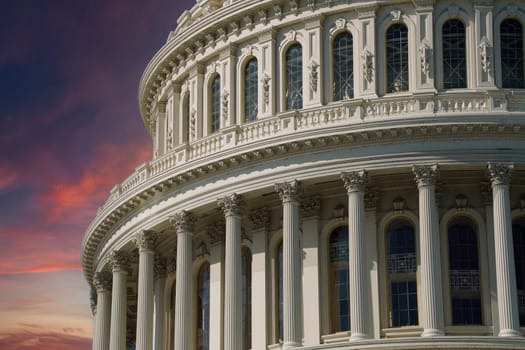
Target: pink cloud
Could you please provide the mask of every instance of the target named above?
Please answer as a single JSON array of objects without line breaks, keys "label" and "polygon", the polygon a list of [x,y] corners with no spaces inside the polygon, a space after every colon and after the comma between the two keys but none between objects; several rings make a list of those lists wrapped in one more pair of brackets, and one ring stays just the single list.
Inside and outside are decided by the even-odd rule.
[{"label": "pink cloud", "polygon": [[25,329],[9,332],[0,333],[0,349],[5,350],[87,350],[91,349],[91,339],[75,335],[76,331],[72,332],[66,332],[62,333],[47,331],[38,325],[35,327],[26,327],[30,329]]}]

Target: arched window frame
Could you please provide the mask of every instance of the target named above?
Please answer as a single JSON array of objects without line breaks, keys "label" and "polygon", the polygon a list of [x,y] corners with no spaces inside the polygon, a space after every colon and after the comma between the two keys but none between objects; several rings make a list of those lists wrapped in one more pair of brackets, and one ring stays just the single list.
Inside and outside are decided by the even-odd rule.
[{"label": "arched window frame", "polygon": [[240,74],[237,74],[237,97],[238,95],[237,102],[238,118],[237,123],[238,125],[250,122],[246,117],[245,108],[245,91],[246,83],[245,70],[247,66],[252,60],[256,60],[257,66],[257,76],[256,80],[257,88],[257,95],[256,99],[257,103],[257,115],[253,121],[257,120],[262,111],[261,108],[263,102],[262,98],[261,79],[261,72],[262,70],[259,50],[255,45],[251,49],[246,51],[239,59],[237,66],[237,70]]},{"label": "arched window frame", "polygon": [[443,58],[442,50],[443,46],[443,34],[442,32],[443,26],[448,20],[453,19],[459,20],[464,24],[465,28],[466,66],[466,88],[473,88],[476,75],[473,69],[475,66],[475,56],[478,51],[474,43],[474,14],[472,8],[464,7],[461,3],[457,3],[452,9],[447,3],[434,12],[437,13],[435,24],[435,31],[434,50],[436,66],[435,65],[436,77],[436,86],[438,90],[444,90],[444,81]]},{"label": "arched window frame", "polygon": [[[379,304],[381,312],[380,317],[380,326],[385,335],[399,336],[401,334],[408,337],[413,336],[420,336],[422,332],[421,300],[420,277],[420,263],[419,218],[414,212],[405,209],[403,212],[391,211],[385,214],[379,221],[378,226],[377,236],[379,271]],[[419,325],[390,328],[390,293],[388,267],[388,231],[392,224],[399,221],[403,221],[409,223],[414,227],[416,259],[416,272],[417,296]],[[402,328],[402,333],[399,332]]]},{"label": "arched window frame", "polygon": [[307,68],[308,64],[305,57],[305,48],[308,46],[304,39],[305,36],[301,30],[296,30],[292,29],[291,31],[283,33],[280,36],[281,42],[279,46],[280,68],[280,77],[279,75],[281,90],[280,99],[280,110],[287,113],[287,100],[286,96],[287,86],[286,64],[287,65],[286,55],[290,47],[296,44],[301,45],[302,49],[302,93],[303,97],[302,102],[304,108],[305,96],[305,89],[307,88],[305,84],[308,80],[307,73]]},{"label": "arched window frame", "polygon": [[188,143],[192,141],[191,138],[190,126],[191,120],[191,95],[189,91],[185,91],[181,96],[181,111],[180,116],[181,114],[180,127],[180,140],[182,140],[182,143]]},{"label": "arched window frame", "polygon": [[347,34],[351,35],[352,39],[352,95],[349,99],[355,98],[357,91],[356,80],[358,59],[355,54],[357,45],[356,37],[352,30],[345,28],[338,28],[340,29],[335,29],[330,32],[330,60],[331,64],[329,65],[330,71],[331,83],[329,87],[330,91],[330,100],[335,102],[347,99],[348,98],[344,98],[336,100],[335,82],[336,84],[335,70],[334,68],[336,63],[335,60],[335,44],[336,40],[339,36],[343,34]]},{"label": "arched window frame", "polygon": [[494,11],[494,13],[498,13],[494,19],[494,45],[495,73],[496,85],[502,89],[503,84],[502,77],[501,54],[501,31],[500,31],[502,22],[507,19],[514,19],[521,23],[523,32],[524,50],[525,53],[525,5],[518,3],[514,3],[514,6],[516,6],[516,11],[510,11],[507,4],[503,4],[503,5],[500,11]]},{"label": "arched window frame", "polygon": [[[385,70],[386,76],[385,80],[386,86],[386,93],[406,92],[410,90],[409,75],[409,48],[408,27],[404,23],[396,22],[391,24],[386,28],[385,35]],[[400,84],[396,84],[396,79],[391,84],[389,77],[391,70],[393,76],[396,70],[389,68],[395,64],[389,61],[389,54],[388,48],[390,32],[393,31],[397,27],[406,29],[406,53],[402,51],[396,52],[398,54],[392,56],[394,62],[404,62],[397,73],[404,78],[400,80]],[[400,35],[400,43],[404,40]],[[404,77],[406,74],[406,80]]]},{"label": "arched window frame", "polygon": [[[210,270],[210,275],[211,275],[211,265],[209,260],[205,257],[199,257],[193,264],[193,286],[194,306],[195,314],[193,322],[194,326],[194,335],[193,337],[195,345],[194,346],[196,350],[199,350],[198,346],[199,334],[199,307],[198,303],[199,287],[199,282],[200,274],[203,268],[207,265]],[[207,320],[209,321],[208,327],[208,337],[210,336],[211,326],[211,320]],[[208,284],[209,292],[211,294],[211,288],[210,284],[211,276],[209,277]],[[211,300],[211,295],[209,295],[209,303]],[[208,338],[208,343],[209,345],[210,338]],[[209,312],[211,314],[211,306]],[[210,315],[207,316],[210,317]]]},{"label": "arched window frame", "polygon": [[[489,271],[488,261],[489,261],[486,229],[483,217],[476,211],[470,208],[463,208],[461,209],[452,209],[446,212],[442,217],[440,221],[440,245],[442,261],[441,260],[443,295],[444,300],[443,307],[445,321],[445,325],[450,329],[450,333],[467,335],[474,334],[479,334],[479,332],[487,332],[487,326],[492,326],[491,304],[490,300]],[[480,290],[482,310],[482,325],[453,325],[452,314],[452,304],[451,293],[449,285],[450,275],[449,271],[448,234],[449,224],[459,217],[465,217],[473,222],[476,228],[478,243],[478,253],[480,276]]]},{"label": "arched window frame", "polygon": [[[220,130],[221,126],[221,119],[222,115],[221,110],[221,105],[222,83],[220,74],[216,73],[211,75],[207,86],[208,96],[207,103],[208,107],[207,120],[208,130],[208,134],[212,134]],[[214,91],[215,86],[218,82],[218,91]],[[218,118],[218,121],[215,119]]]}]

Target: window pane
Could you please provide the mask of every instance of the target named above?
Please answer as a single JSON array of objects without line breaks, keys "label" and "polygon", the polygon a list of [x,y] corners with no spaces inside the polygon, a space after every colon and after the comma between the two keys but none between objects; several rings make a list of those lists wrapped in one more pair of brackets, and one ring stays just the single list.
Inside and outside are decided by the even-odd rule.
[{"label": "window pane", "polygon": [[209,264],[205,263],[200,269],[198,279],[198,318],[197,341],[197,350],[209,350],[209,332],[210,310],[210,287],[209,283],[210,277],[209,272],[210,274]]},{"label": "window pane", "polygon": [[220,76],[216,75],[213,79],[211,85],[211,116],[210,120],[211,126],[211,132],[214,132],[220,129],[220,88],[221,90],[220,83]]},{"label": "window pane", "polygon": [[444,24],[442,29],[443,49],[443,70],[444,78],[443,85],[445,89],[456,88],[467,88],[466,75],[466,53],[465,30],[464,24],[459,20],[455,19],[451,19]]},{"label": "window pane", "polygon": [[351,33],[345,32],[336,36],[333,45],[333,76],[334,100],[337,101],[354,97],[353,76],[353,39]]},{"label": "window pane", "polygon": [[512,226],[513,235],[514,253],[515,260],[516,280],[518,295],[518,302],[519,312],[520,326],[525,326],[525,218],[515,221]]},{"label": "window pane", "polygon": [[453,324],[481,324],[481,306],[479,265],[477,235],[473,224],[467,218],[458,218],[449,226],[448,233],[450,277],[450,284],[452,300],[453,318]]},{"label": "window pane", "polygon": [[386,33],[386,59],[387,81],[387,92],[392,92],[407,91],[409,87],[408,78],[408,28],[404,25],[399,23],[390,26]]},{"label": "window pane", "polygon": [[243,247],[242,252],[242,330],[243,334],[242,339],[242,349],[245,350],[251,349],[251,262],[252,258],[249,250]]},{"label": "window pane", "polygon": [[294,44],[286,51],[286,110],[302,109],[303,104],[303,95],[302,48],[300,44]]},{"label": "window pane", "polygon": [[245,67],[244,73],[245,77],[244,92],[244,109],[245,119],[247,122],[256,120],[258,111],[258,65],[257,60],[254,58],[249,61]]},{"label": "window pane", "polygon": [[524,67],[523,32],[521,24],[516,19],[506,19],[500,24],[501,58],[502,86],[504,88],[524,88]]},{"label": "window pane", "polygon": [[349,235],[347,226],[342,226],[337,228],[331,233],[329,243],[329,266],[331,279],[330,283],[331,289],[331,295],[332,331],[336,332],[349,330],[350,323],[349,314],[350,309],[349,296],[349,271],[348,266],[349,260],[348,243]]},{"label": "window pane", "polygon": [[391,225],[388,230],[388,271],[390,283],[391,301],[391,322],[390,326],[395,327],[418,324],[418,316],[416,270],[416,260],[415,237],[414,229],[412,225],[405,221],[398,221]]}]

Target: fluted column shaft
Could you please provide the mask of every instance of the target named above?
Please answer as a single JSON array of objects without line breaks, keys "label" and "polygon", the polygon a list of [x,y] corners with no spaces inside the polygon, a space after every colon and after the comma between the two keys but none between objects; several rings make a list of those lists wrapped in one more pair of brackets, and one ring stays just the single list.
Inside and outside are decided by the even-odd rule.
[{"label": "fluted column shaft", "polygon": [[342,178],[348,193],[349,255],[349,281],[350,315],[351,341],[369,338],[366,329],[366,308],[367,302],[366,289],[366,242],[364,222],[364,213],[365,209],[364,196],[367,180],[367,175],[366,171],[342,173]]},{"label": "fluted column shaft", "polygon": [[153,344],[153,289],[154,267],[154,248],[157,237],[156,232],[145,230],[136,235],[135,242],[139,251],[139,265],[138,288],[137,313],[136,346],[136,350],[152,350]]},{"label": "fluted column shaft", "polygon": [[171,222],[177,228],[177,252],[176,261],[177,263],[176,274],[175,311],[174,324],[174,350],[186,350],[191,348],[191,331],[193,326],[192,319],[192,300],[193,290],[192,267],[192,233],[191,228],[195,220],[189,212],[183,211],[171,218]]},{"label": "fluted column shaft", "polygon": [[299,229],[299,206],[300,184],[297,180],[292,182],[277,184],[276,189],[281,197],[283,204],[283,323],[284,339],[283,350],[295,348],[301,346],[301,324],[300,319],[301,313],[300,306],[301,298],[300,294],[301,290],[301,265],[300,252]]},{"label": "fluted column shaft", "polygon": [[154,295],[154,309],[155,307],[154,316],[154,350],[166,350],[166,324],[165,289],[167,268],[166,265],[166,259],[156,256],[155,262]]},{"label": "fluted column shaft", "polygon": [[110,330],[111,310],[111,291],[112,275],[108,272],[97,272],[94,279],[94,283],[97,293],[97,308],[95,320],[95,325],[93,339],[93,350],[108,350],[110,337],[109,330]]},{"label": "fluted column shaft", "polygon": [[127,277],[129,269],[129,258],[126,252],[116,251],[111,254],[110,262],[113,274],[112,291],[111,317],[110,334],[110,350],[126,350],[126,334],[127,304]]},{"label": "fluted column shaft", "polygon": [[511,220],[511,215],[509,193],[509,185],[513,168],[513,164],[499,164],[489,163],[488,166],[492,187],[493,197],[494,231],[496,270],[497,282],[497,293],[499,320],[499,336],[511,337],[516,336],[521,336],[519,321],[516,281]]},{"label": "fluted column shaft", "polygon": [[420,306],[423,326],[424,330],[421,336],[437,336],[444,335],[443,302],[441,280],[440,253],[438,217],[435,195],[435,184],[438,173],[437,165],[432,166],[414,166],[413,171],[418,186],[419,196],[420,247],[421,271],[421,300],[422,302]]},{"label": "fluted column shaft", "polygon": [[224,349],[241,350],[242,342],[242,282],[241,259],[241,212],[244,206],[241,196],[234,194],[231,196],[225,197],[218,200],[218,204],[224,212],[226,222],[225,239],[225,274],[224,315]]}]

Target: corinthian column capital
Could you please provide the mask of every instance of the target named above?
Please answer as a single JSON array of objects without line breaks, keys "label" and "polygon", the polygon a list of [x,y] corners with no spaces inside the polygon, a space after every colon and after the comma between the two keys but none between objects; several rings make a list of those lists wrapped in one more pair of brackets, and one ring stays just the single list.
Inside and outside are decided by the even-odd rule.
[{"label": "corinthian column capital", "polygon": [[367,170],[360,170],[362,171],[346,172],[341,172],[341,179],[344,183],[345,189],[346,187],[347,192],[364,192],[366,188],[367,182]]},{"label": "corinthian column capital", "polygon": [[128,253],[124,251],[112,251],[109,257],[109,263],[112,268],[113,272],[122,271],[126,271],[127,273],[130,269],[130,258]]},{"label": "corinthian column capital", "polygon": [[436,184],[437,178],[439,175],[438,165],[437,164],[433,165],[416,165],[412,167],[412,171],[414,175],[416,182],[418,186],[432,186]]},{"label": "corinthian column capital", "polygon": [[142,230],[138,233],[137,233],[134,239],[134,242],[137,247],[140,251],[145,250],[152,250],[155,248],[156,242],[158,237],[156,232],[151,230]]},{"label": "corinthian column capital", "polygon": [[169,218],[170,223],[174,226],[177,232],[177,233],[184,232],[190,232],[196,220],[192,213],[185,210],[184,210],[177,213]]},{"label": "corinthian column capital", "polygon": [[93,285],[96,289],[97,293],[111,291],[112,281],[112,275],[110,272],[104,271],[100,271],[102,272],[96,272],[94,277],[93,280]]},{"label": "corinthian column capital", "polygon": [[298,201],[300,196],[302,193],[302,188],[301,183],[297,180],[287,182],[279,183],[275,183],[275,189],[278,193],[280,197],[283,202],[294,201]]},{"label": "corinthian column capital", "polygon": [[242,196],[235,193],[231,195],[227,196],[217,199],[217,204],[223,212],[225,216],[236,215],[240,215],[246,206],[246,204],[243,199]]},{"label": "corinthian column capital", "polygon": [[510,184],[512,172],[514,168],[514,163],[494,163],[488,162],[487,166],[489,173],[489,177],[491,181],[492,186],[497,185],[506,185]]}]

